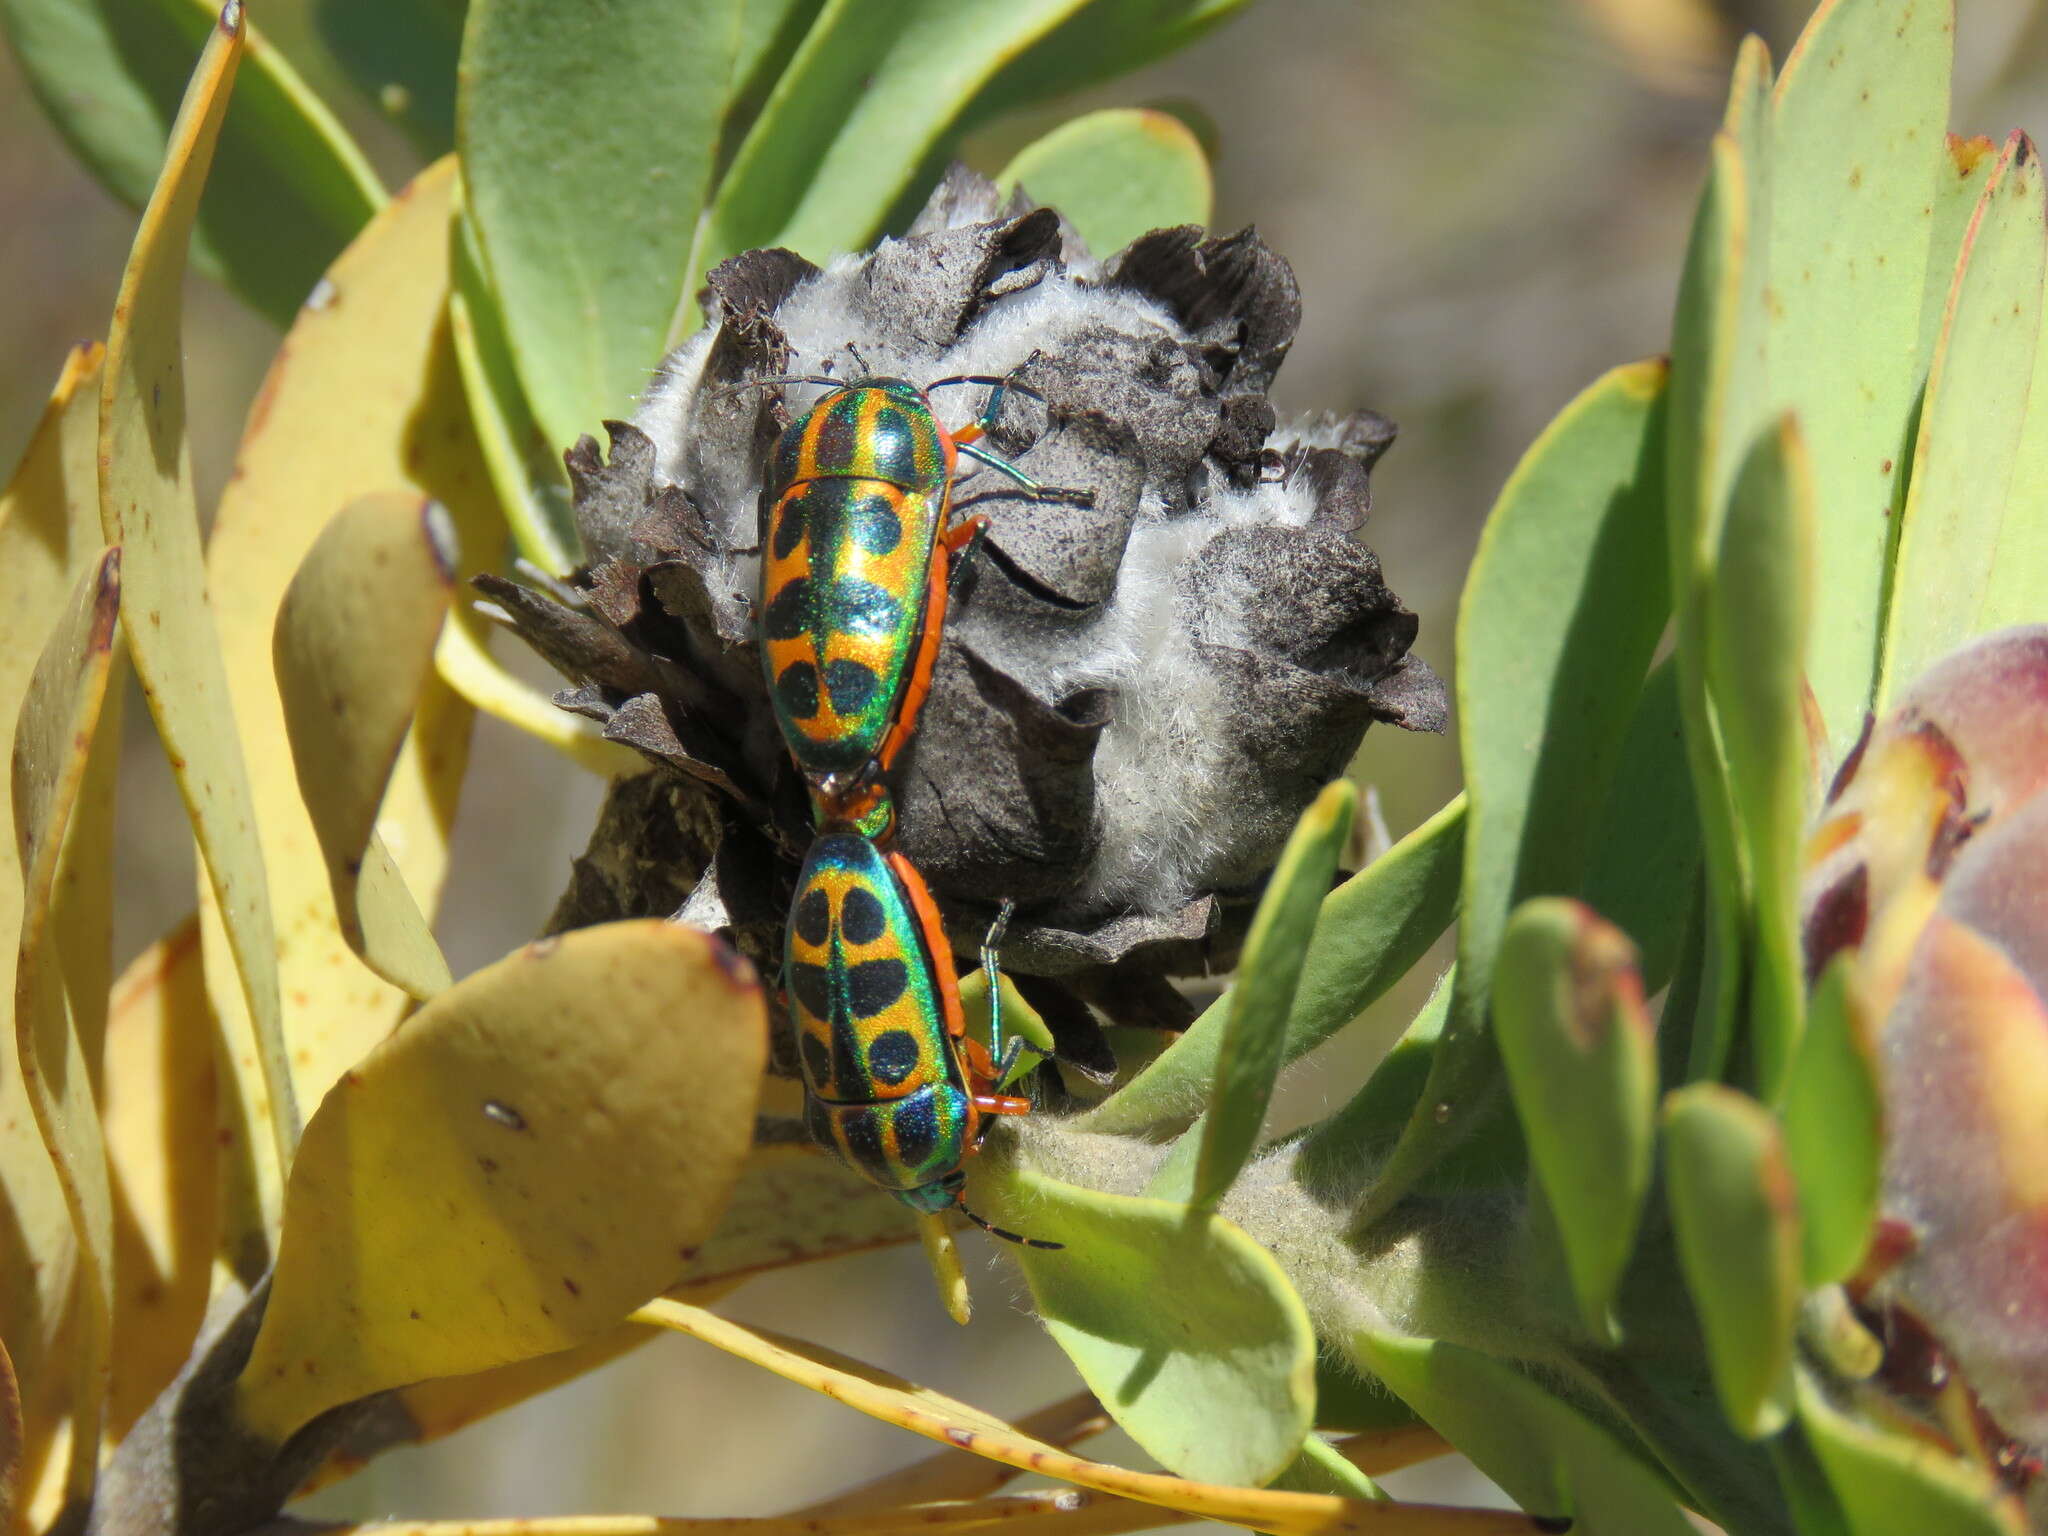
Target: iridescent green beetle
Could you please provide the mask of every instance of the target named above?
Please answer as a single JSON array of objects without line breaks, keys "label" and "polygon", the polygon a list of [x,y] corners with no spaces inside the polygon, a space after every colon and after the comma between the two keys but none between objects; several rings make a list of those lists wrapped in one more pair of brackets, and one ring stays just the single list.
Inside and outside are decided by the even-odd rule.
[{"label": "iridescent green beetle", "polygon": [[[785,938],[785,981],[807,1087],[806,1123],[815,1141],[837,1152],[851,1167],[921,1214],[937,1214],[961,1203],[962,1161],[980,1144],[985,1116],[1028,1113],[1030,1101],[997,1092],[1022,1041],[1004,1046],[994,983],[999,920],[982,955],[992,983],[990,1046],[966,1036],[954,966],[930,892],[910,861],[853,832],[827,832],[813,841],[799,877]],[[1059,1247],[988,1226],[962,1205],[968,1217],[1001,1236],[1037,1247]]]},{"label": "iridescent green beetle", "polygon": [[998,416],[1006,389],[1030,392],[1001,378],[962,375],[930,385],[987,384],[992,391],[981,418],[950,434],[935,418],[926,391],[902,379],[872,376],[848,382],[819,379],[762,381],[827,383],[833,390],[783,432],[774,451],[761,502],[760,624],[764,670],[777,723],[813,795],[820,825],[846,824],[872,836],[886,836],[892,815],[880,778],[912,735],[929,686],[949,599],[948,573],[959,571],[987,528],[978,515],[949,525],[956,462],[962,452],[1001,471],[1034,495],[1089,499],[1087,493],[1044,487],[1000,456],[976,446]]}]

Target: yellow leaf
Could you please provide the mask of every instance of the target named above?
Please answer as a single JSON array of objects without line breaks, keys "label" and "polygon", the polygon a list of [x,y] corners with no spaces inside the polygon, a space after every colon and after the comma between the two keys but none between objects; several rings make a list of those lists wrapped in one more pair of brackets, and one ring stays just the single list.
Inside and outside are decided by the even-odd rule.
[{"label": "yellow leaf", "polygon": [[[192,225],[244,42],[242,6],[230,0],[205,47],[170,136],[164,170],[146,207],[115,306],[100,397],[100,501],[106,538],[123,547],[124,627],[137,671],[194,829],[246,1002],[252,1040],[230,1040],[223,1057],[236,1066],[234,1105],[247,1134],[236,1153],[249,1159],[246,1190],[265,1230],[274,1225],[282,1178],[298,1129],[281,1022],[274,936],[264,867],[219,644],[208,609],[186,429],[181,332],[181,292]],[[235,1255],[245,1269],[261,1261],[260,1250]]]},{"label": "yellow leaf", "polygon": [[216,1027],[206,999],[196,918],[188,920],[135,958],[115,985],[110,1003],[102,1107],[114,1200],[114,1294],[112,1376],[108,1407],[108,1436],[121,1437],[183,1365],[205,1311],[219,1216],[213,1045]]},{"label": "yellow leaf", "polygon": [[659,920],[634,920],[584,929],[531,945],[440,994],[341,1080],[312,1121],[291,1174],[279,1257],[263,1322],[237,1391],[242,1423],[275,1444],[326,1408],[411,1382],[478,1371],[567,1348],[613,1329],[632,1309],[677,1281],[694,1250],[712,1232],[748,1151],[766,1046],[766,1008],[751,969],[711,936]]},{"label": "yellow leaf", "polygon": [[603,739],[596,724],[558,709],[549,698],[509,672],[490,652],[474,611],[463,605],[442,632],[435,665],[444,681],[472,706],[557,749],[586,770],[605,776],[624,776],[646,771],[647,761],[627,747]]},{"label": "yellow leaf", "polygon": [[[17,472],[0,497],[0,722],[16,717],[45,639],[60,619],[79,572],[101,552],[96,461],[98,388],[102,349],[93,343],[71,353]],[[23,1492],[33,1489],[50,1451],[69,1393],[69,1375],[55,1365],[72,1292],[76,1240],[61,1186],[36,1124],[21,1075],[10,1067],[0,1072],[0,1334],[11,1354],[24,1416],[19,1476]],[[0,995],[12,999],[24,891],[13,838],[11,776],[0,776],[0,802],[8,835],[0,836]]]},{"label": "yellow leaf", "polygon": [[0,1530],[10,1531],[14,1528],[24,1449],[24,1426],[18,1384],[4,1344],[0,1341]]},{"label": "yellow leaf", "polygon": [[[669,1296],[706,1306],[754,1274],[916,1240],[916,1231],[905,1206],[804,1141],[784,1140],[759,1143],[752,1149],[714,1233],[698,1247]],[[301,1492],[348,1477],[371,1457],[397,1444],[429,1442],[595,1369],[656,1335],[638,1324],[627,1324],[569,1350],[481,1373],[422,1382],[397,1393],[393,1403],[403,1416],[391,1438],[363,1453],[358,1445],[328,1460]]]},{"label": "yellow leaf", "polygon": [[29,684],[16,726],[12,761],[14,832],[23,885],[22,921],[13,998],[16,1048],[34,1116],[56,1167],[77,1240],[78,1321],[70,1352],[74,1375],[67,1505],[82,1511],[95,1481],[108,1374],[112,1297],[112,1216],[105,1151],[87,1056],[73,1018],[73,998],[91,995],[96,1006],[105,1006],[104,966],[89,976],[66,975],[55,904],[61,862],[78,851],[66,838],[84,780],[111,672],[120,600],[120,551],[110,548],[78,581],[69,610],[50,637]]},{"label": "yellow leaf", "polygon": [[715,1233],[702,1244],[681,1278],[690,1284],[726,1279],[918,1240],[909,1211],[892,1196],[802,1139],[761,1143],[753,1149]]},{"label": "yellow leaf", "polygon": [[272,658],[303,803],[315,826],[343,936],[373,970],[416,997],[427,998],[450,984],[446,962],[376,833],[377,816],[413,714],[414,700],[431,672],[435,641],[447,613],[453,573],[452,527],[435,503],[406,492],[382,492],[354,500],[326,525],[292,580],[276,618]]},{"label": "yellow leaf", "polygon": [[1530,1517],[1507,1511],[1449,1509],[1201,1483],[1160,1473],[1140,1472],[1072,1455],[964,1403],[815,1345],[748,1327],[679,1301],[661,1300],[641,1308],[635,1315],[648,1324],[685,1333],[864,1413],[926,1437],[1019,1468],[1104,1493],[1283,1536],[1331,1536],[1340,1532],[1461,1536],[1523,1536],[1540,1529]]},{"label": "yellow leaf", "polygon": [[[629,1321],[573,1348],[481,1372],[421,1382],[393,1393],[371,1430],[377,1438],[368,1444],[358,1435],[335,1452],[293,1496],[298,1498],[353,1475],[377,1455],[396,1446],[427,1444],[560,1386],[606,1364],[657,1336],[654,1331]],[[714,1282],[682,1288],[681,1295],[694,1304],[709,1305],[736,1287],[738,1282]]]},{"label": "yellow leaf", "polygon": [[[286,588],[330,518],[360,496],[409,490],[437,501],[455,522],[461,573],[498,565],[504,535],[464,406],[447,327],[449,201],[455,167],[452,155],[425,170],[365,227],[320,283],[286,336],[250,413],[207,549],[208,585],[227,664],[228,684],[248,760],[256,817],[277,911],[278,967],[298,1102],[314,1106],[344,1071],[394,1028],[410,999],[361,966],[344,941],[320,848],[285,741],[284,711],[271,664],[273,631]],[[438,901],[474,713],[437,679],[426,683],[377,820],[378,837],[421,911],[431,917]],[[244,1012],[222,969],[212,985],[215,1008],[237,1020]]]}]

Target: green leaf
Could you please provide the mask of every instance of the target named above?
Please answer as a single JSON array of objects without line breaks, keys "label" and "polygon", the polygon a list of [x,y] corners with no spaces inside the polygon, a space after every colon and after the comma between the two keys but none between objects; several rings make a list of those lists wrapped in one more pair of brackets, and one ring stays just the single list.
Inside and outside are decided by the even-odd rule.
[{"label": "green leaf", "polygon": [[1985,633],[2024,622],[2038,621],[2042,611],[2040,594],[2048,587],[2048,518],[2026,514],[2048,503],[2048,323],[2039,328],[2024,422],[2014,460],[2004,517],[1979,610],[1978,626]]},{"label": "green leaf", "polygon": [[[1910,450],[1910,429],[1917,421],[1919,395],[1938,345],[1958,263],[1986,181],[2002,157],[1999,145],[1986,135],[1963,137],[1950,133],[1935,179],[1933,206],[1930,215],[1932,230],[1925,259],[1914,380],[1914,413],[1902,431],[1903,446]],[[1896,493],[1888,507],[1895,516],[1904,499],[1905,475],[1897,476]]]},{"label": "green leaf", "polygon": [[1949,1454],[1915,1434],[1885,1432],[1858,1421],[1829,1401],[1821,1385],[1802,1370],[1796,1379],[1799,1414],[1815,1455],[1855,1536],[2020,1536],[2028,1526],[2015,1500],[1997,1487],[1984,1469]]},{"label": "green leaf", "polygon": [[423,1379],[474,1372],[567,1348],[605,1331],[677,1280],[685,1252],[711,1234],[749,1152],[766,1043],[766,1007],[749,969],[715,938],[665,921],[637,920],[590,927],[530,945],[440,994],[346,1076],[314,1115],[291,1171],[282,1239],[263,1322],[237,1387],[239,1419],[275,1444],[328,1407]]},{"label": "green leaf", "polygon": [[[580,538],[574,523],[570,489],[561,456],[533,416],[519,381],[497,301],[487,276],[458,180],[450,231],[453,286],[448,298],[449,327],[457,365],[479,449],[509,530],[521,556],[552,575],[565,576],[583,562]],[[458,621],[475,634],[477,628],[466,606],[458,611]]]},{"label": "green leaf", "polygon": [[1459,981],[1448,1030],[1406,1131],[1375,1187],[1372,1211],[1386,1210],[1450,1149],[1477,1129],[1500,1067],[1484,1018],[1487,991],[1507,914],[1526,896],[1577,892],[1606,829],[1594,820],[1616,775],[1635,700],[1669,611],[1662,466],[1664,364],[1652,361],[1616,369],[1588,388],[1551,423],[1510,476],[1489,519],[1460,604],[1457,669],[1462,748],[1470,810],[1459,932]]},{"label": "green leaf", "polygon": [[1575,1536],[1688,1536],[1692,1529],[1663,1480],[1597,1425],[1517,1371],[1478,1352],[1449,1343],[1405,1336],[1390,1330],[1361,1330],[1350,1341],[1355,1355],[1524,1508],[1539,1516],[1570,1519]]},{"label": "green leaf", "polygon": [[1917,345],[1923,286],[1945,290],[1946,267],[1929,264],[1931,226],[1938,225],[1951,69],[1953,6],[1910,0],[1834,0],[1820,6],[1784,65],[1770,134],[1768,343],[1772,409],[1795,411],[1811,449],[1818,556],[1828,578],[1817,586],[1806,668],[1828,735],[1830,763],[1846,753],[1861,726],[1874,678],[1886,544],[1900,504],[1903,460],[1928,349]]},{"label": "green leaf", "polygon": [[1120,1426],[1164,1467],[1184,1478],[1251,1486],[1265,1485],[1294,1460],[1314,1422],[1315,1337],[1306,1312],[1274,1256],[1225,1219],[1174,1202],[1088,1190],[1016,1165],[1000,1169],[984,1158],[972,1173],[968,1197],[977,1211],[1013,1231],[1066,1245],[1063,1251],[1016,1249],[1042,1323]]},{"label": "green leaf", "polygon": [[782,245],[818,261],[865,246],[961,114],[1002,66],[1085,6],[1086,0],[831,0],[814,23],[740,148],[714,202],[697,263],[702,269],[747,248]]},{"label": "green leaf", "polygon": [[546,440],[558,451],[610,418],[627,416],[660,358],[678,305],[694,288],[690,249],[716,164],[719,134],[732,88],[740,25],[739,0],[615,0],[599,9],[537,0],[474,0],[464,30],[458,122],[468,214],[474,223],[518,378]]},{"label": "green leaf", "polygon": [[1647,1012],[1633,947],[1621,933],[1577,902],[1545,897],[1519,907],[1504,937],[1493,981],[1493,1017],[1510,1085],[1532,1158],[1561,1237],[1575,1293],[1589,1328],[1603,1340],[1613,1334],[1610,1311],[1633,1248],[1652,1169],[1658,1072],[1654,1027]]},{"label": "green leaf", "polygon": [[423,154],[436,158],[454,147],[458,58],[467,0],[315,0],[314,20],[323,43],[358,89],[394,120]]},{"label": "green leaf", "polygon": [[1794,1327],[1802,1289],[1798,1202],[1777,1123],[1766,1109],[1740,1092],[1717,1084],[1695,1084],[1668,1097],[1664,1113],[1668,1193],[1681,1266],[1701,1319],[1717,1392],[1727,1419],[1742,1434],[1757,1438],[1781,1427],[1788,1413]]},{"label": "green leaf", "polygon": [[1762,421],[1766,404],[1763,370],[1769,247],[1769,183],[1765,139],[1770,113],[1768,59],[1760,41],[1750,38],[1739,54],[1724,125],[1713,141],[1712,165],[1694,223],[1674,316],[1667,456],[1667,505],[1680,698],[1707,871],[1707,968],[1693,1042],[1694,1074],[1708,1077],[1720,1071],[1731,1043],[1743,969],[1741,872],[1732,804],[1706,680],[1707,598],[1730,487]]},{"label": "green leaf", "polygon": [[1246,0],[1092,0],[1061,25],[1002,67],[970,114],[974,121],[1082,89],[1144,65],[1190,43],[1244,7]]},{"label": "green leaf", "polygon": [[1810,1287],[1845,1279],[1863,1260],[1877,1213],[1882,1167],[1882,1100],[1875,1043],[1851,979],[1853,957],[1844,953],[1818,978],[1809,1001],[1807,1024],[1785,1086],[1781,1108],[1788,1161],[1798,1182],[1803,1223],[1805,1280]]},{"label": "green leaf", "polygon": [[[1415,964],[1442,933],[1456,910],[1465,816],[1465,802],[1460,796],[1325,898],[1295,992],[1280,1064],[1297,1059],[1351,1022]],[[1232,1010],[1228,992],[1116,1095],[1070,1122],[1074,1129],[1127,1134],[1190,1116],[1216,1078]]]},{"label": "green leaf", "polygon": [[1370,1476],[1314,1433],[1303,1442],[1300,1454],[1268,1485],[1276,1489],[1368,1500],[1384,1500],[1388,1497]]},{"label": "green leaf", "polygon": [[[1996,624],[1987,609],[2006,524],[2038,542],[2039,504],[2010,496],[2028,402],[2012,381],[2032,377],[2040,336],[2048,208],[2039,156],[2026,136],[2015,132],[1986,181],[1965,242],[1927,384],[1886,613],[1878,696],[1879,710],[1932,663]],[[2038,594],[2027,615],[2041,613]]]},{"label": "green leaf", "polygon": [[1785,1505],[1800,1536],[1854,1536],[1817,1460],[1803,1426],[1796,1421],[1766,1443]]},{"label": "green leaf", "polygon": [[1701,852],[1700,833],[1686,756],[1675,662],[1668,656],[1650,672],[1631,717],[1607,802],[1596,824],[1604,830],[1592,849],[1581,891],[1587,903],[1626,931],[1640,950],[1645,993],[1653,995],[1671,983],[1694,902]]},{"label": "green leaf", "polygon": [[1367,1380],[1346,1358],[1326,1348],[1318,1356],[1316,1376],[1316,1424],[1320,1430],[1348,1433],[1376,1432],[1410,1426],[1419,1422],[1414,1410],[1376,1381]]},{"label": "green leaf", "polygon": [[1228,996],[1229,1016],[1222,1033],[1218,1062],[1204,1121],[1190,1134],[1198,1145],[1189,1189],[1152,1187],[1147,1193],[1163,1198],[1187,1200],[1195,1209],[1213,1212],[1255,1150],[1285,1053],[1286,1031],[1306,953],[1349,832],[1357,800],[1356,787],[1345,779],[1328,784],[1298,823],[1272,873],[1248,935],[1239,974]]},{"label": "green leaf", "polygon": [[1209,224],[1213,207],[1213,184],[1207,158],[1197,137],[1181,120],[1166,112],[1144,109],[1107,109],[1075,118],[1021,150],[996,180],[1005,196],[1020,185],[1036,204],[1057,208],[1096,255],[1112,254],[1153,228]]},{"label": "green leaf", "polygon": [[1363,1169],[1380,1166],[1425,1088],[1433,1059],[1447,1019],[1456,976],[1455,966],[1440,975],[1427,999],[1365,1084],[1346,1105],[1311,1129],[1303,1138],[1296,1164],[1296,1176],[1305,1184],[1340,1200]]},{"label": "green leaf", "polygon": [[[201,203],[192,259],[279,325],[287,323],[343,246],[385,199],[379,180],[339,124],[265,39],[245,26],[245,58],[217,151],[218,169]],[[192,63],[214,26],[218,8],[201,0],[0,0],[0,17],[37,98],[76,153],[115,196],[138,209],[150,198]]]},{"label": "green leaf", "polygon": [[1810,770],[1802,669],[1812,589],[1812,484],[1803,436],[1789,415],[1759,438],[1734,489],[1707,598],[1706,680],[1720,731],[1743,866],[1747,873],[1749,983],[1744,1020],[1755,1078],[1766,1098],[1775,1097],[1800,1036],[1804,988],[1798,905]]},{"label": "green leaf", "polygon": [[453,528],[444,509],[414,493],[393,491],[356,499],[327,523],[293,577],[278,611],[273,642],[274,671],[302,800],[323,854],[339,926],[350,946],[378,975],[423,1000],[448,986],[452,977],[432,933],[377,832],[381,808],[422,691],[432,675],[435,643],[448,613],[453,576]]}]

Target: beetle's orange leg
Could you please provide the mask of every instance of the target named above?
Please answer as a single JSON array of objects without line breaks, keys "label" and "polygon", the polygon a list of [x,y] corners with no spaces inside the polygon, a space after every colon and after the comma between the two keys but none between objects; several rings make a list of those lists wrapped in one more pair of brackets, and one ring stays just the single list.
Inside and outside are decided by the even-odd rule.
[{"label": "beetle's orange leg", "polygon": [[973,1096],[973,1102],[983,1114],[1019,1116],[1032,1113],[1033,1107],[1030,1100],[1018,1097],[989,1094],[978,1094]]},{"label": "beetle's orange leg", "polygon": [[956,566],[967,558],[972,552],[965,547],[977,543],[986,533],[990,523],[985,515],[976,514],[963,519],[946,530],[939,536],[946,548],[957,555]]}]

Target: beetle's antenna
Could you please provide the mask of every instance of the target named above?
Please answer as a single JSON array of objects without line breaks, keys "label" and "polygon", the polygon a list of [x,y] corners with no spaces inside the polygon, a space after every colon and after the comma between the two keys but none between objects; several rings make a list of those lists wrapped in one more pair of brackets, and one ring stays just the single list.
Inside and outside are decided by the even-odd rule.
[{"label": "beetle's antenna", "polygon": [[1064,1250],[1065,1244],[1028,1237],[991,1224],[961,1202],[959,1208],[973,1223],[994,1236],[1019,1245],[1041,1250],[1055,1251]]},{"label": "beetle's antenna", "polygon": [[845,381],[829,377],[815,376],[782,376],[743,383],[718,392],[712,398],[716,400],[722,400],[750,390],[772,387],[785,384],[802,383],[823,385],[837,390],[849,387]]},{"label": "beetle's antenna", "polygon": [[850,339],[845,345],[847,350],[861,369],[864,374],[872,374],[872,369],[863,355]]}]

